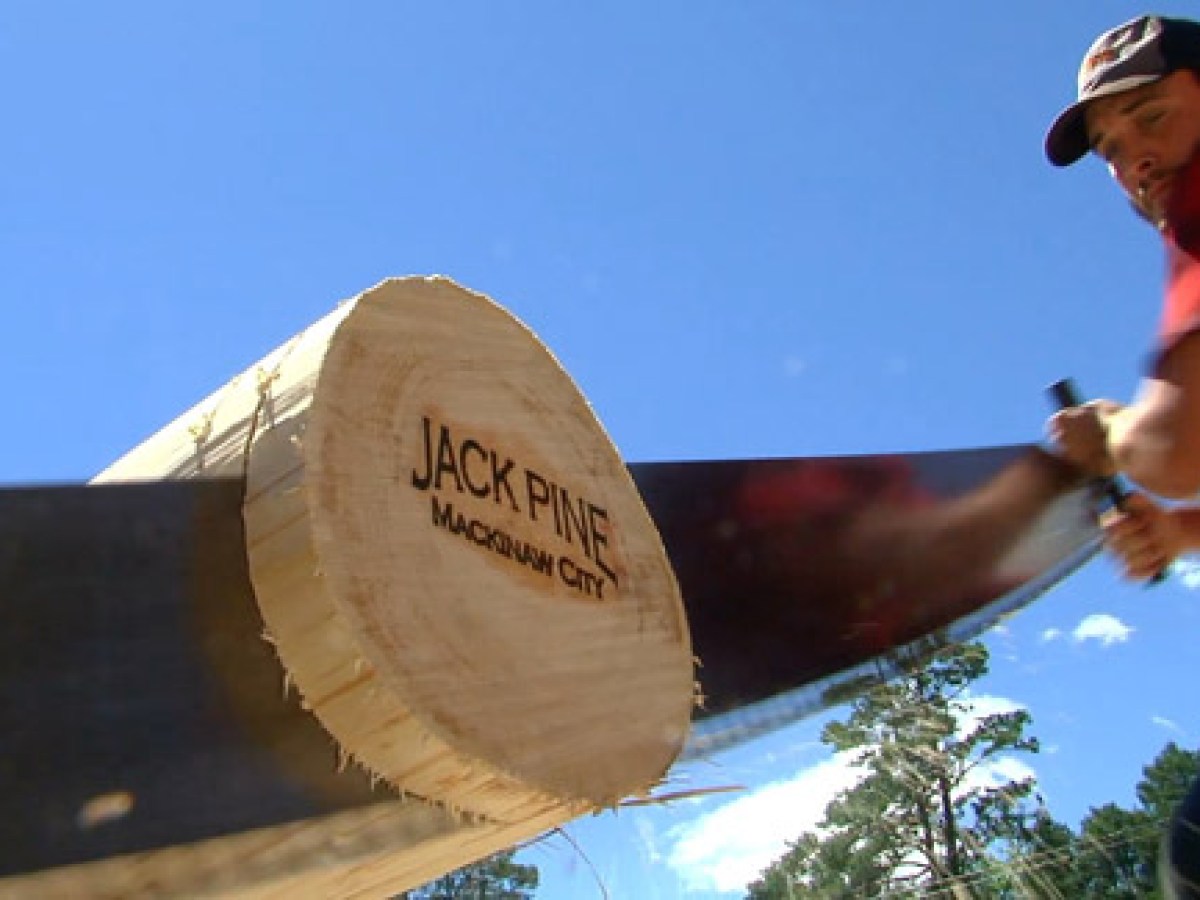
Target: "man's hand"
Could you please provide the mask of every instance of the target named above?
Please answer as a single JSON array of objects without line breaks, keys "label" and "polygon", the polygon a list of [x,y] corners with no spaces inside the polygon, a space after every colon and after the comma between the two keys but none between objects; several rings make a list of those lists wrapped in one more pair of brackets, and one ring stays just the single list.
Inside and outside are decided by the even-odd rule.
[{"label": "man's hand", "polygon": [[1050,418],[1047,424],[1047,433],[1057,446],[1057,451],[1060,456],[1090,475],[1097,477],[1109,477],[1116,474],[1117,469],[1108,446],[1108,421],[1123,409],[1122,405],[1110,400],[1095,400],[1080,406],[1064,409]]},{"label": "man's hand", "polygon": [[1139,581],[1148,580],[1164,570],[1191,542],[1187,533],[1188,524],[1180,511],[1165,509],[1141,494],[1131,494],[1122,505],[1122,509],[1114,509],[1104,514],[1102,521],[1107,546],[1120,560],[1127,578]]}]

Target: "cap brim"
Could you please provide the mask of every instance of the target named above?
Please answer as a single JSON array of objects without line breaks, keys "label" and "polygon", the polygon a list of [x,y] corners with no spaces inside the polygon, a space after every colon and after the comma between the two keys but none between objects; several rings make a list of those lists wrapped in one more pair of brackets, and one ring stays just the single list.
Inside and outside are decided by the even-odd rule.
[{"label": "cap brim", "polygon": [[1045,137],[1045,153],[1050,162],[1056,166],[1063,167],[1071,165],[1086,155],[1089,149],[1089,142],[1086,130],[1086,109],[1088,100],[1076,102],[1066,109],[1054,120]]},{"label": "cap brim", "polygon": [[1057,166],[1069,166],[1087,154],[1090,148],[1086,125],[1086,113],[1088,105],[1099,98],[1119,94],[1158,80],[1163,77],[1164,72],[1151,75],[1128,78],[1103,86],[1065,109],[1053,122],[1045,137],[1045,153],[1050,162]]}]

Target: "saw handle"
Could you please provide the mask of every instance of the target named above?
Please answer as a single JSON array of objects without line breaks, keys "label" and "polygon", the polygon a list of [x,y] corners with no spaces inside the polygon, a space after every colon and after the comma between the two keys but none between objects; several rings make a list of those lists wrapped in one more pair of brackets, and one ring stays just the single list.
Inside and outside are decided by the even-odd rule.
[{"label": "saw handle", "polygon": [[[1070,378],[1065,378],[1053,383],[1047,390],[1059,410],[1083,405],[1084,401],[1074,380]],[[1103,488],[1104,493],[1110,502],[1118,509],[1123,510],[1130,493],[1119,476],[1097,478],[1096,483]],[[1165,568],[1152,576],[1149,583],[1156,584],[1161,582],[1168,576]]]},{"label": "saw handle", "polygon": [[[1060,410],[1084,405],[1084,401],[1073,379],[1065,378],[1056,382],[1049,387],[1048,391]],[[1096,480],[1101,484],[1108,499],[1119,509],[1123,508],[1125,503],[1129,496],[1129,492],[1117,477],[1104,477]]]}]

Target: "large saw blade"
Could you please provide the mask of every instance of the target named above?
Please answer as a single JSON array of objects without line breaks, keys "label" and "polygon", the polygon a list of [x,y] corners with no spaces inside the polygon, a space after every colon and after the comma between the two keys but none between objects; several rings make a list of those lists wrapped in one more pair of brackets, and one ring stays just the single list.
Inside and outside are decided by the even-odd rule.
[{"label": "large saw blade", "polygon": [[229,479],[90,486],[58,486],[0,490],[0,762],[0,876],[196,840],[302,818],[378,798],[354,770],[338,776],[333,744],[292,695],[286,698],[281,668],[263,634],[248,580],[241,516],[242,481]]},{"label": "large saw blade", "polygon": [[[0,732],[1,876],[171,845],[321,815],[386,799],[354,767],[339,773],[333,742],[285,688],[282,669],[262,630],[247,571],[241,512],[243,482],[231,479],[0,490]],[[689,753],[710,753],[843,699],[941,643],[969,638],[1050,586],[1094,553],[1099,543],[1087,490],[1064,491],[1039,479],[1047,458],[1034,447],[828,458],[633,464],[630,469],[666,547],[681,586],[704,695]]]},{"label": "large saw blade", "polygon": [[682,588],[704,699],[688,752],[709,753],[846,699],[947,643],[969,639],[1045,590],[1094,554],[1100,543],[1089,489],[1062,490],[1056,461],[1034,446],[863,456],[634,464],[630,469],[659,529]]}]

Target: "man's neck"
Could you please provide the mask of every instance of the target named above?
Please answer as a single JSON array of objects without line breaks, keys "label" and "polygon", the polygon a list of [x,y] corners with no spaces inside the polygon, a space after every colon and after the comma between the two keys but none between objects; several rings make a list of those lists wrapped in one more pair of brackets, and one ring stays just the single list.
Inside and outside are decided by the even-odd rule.
[{"label": "man's neck", "polygon": [[1191,160],[1182,170],[1167,204],[1161,229],[1165,238],[1194,256],[1200,256],[1200,151],[1193,153]]}]

